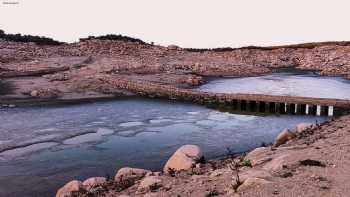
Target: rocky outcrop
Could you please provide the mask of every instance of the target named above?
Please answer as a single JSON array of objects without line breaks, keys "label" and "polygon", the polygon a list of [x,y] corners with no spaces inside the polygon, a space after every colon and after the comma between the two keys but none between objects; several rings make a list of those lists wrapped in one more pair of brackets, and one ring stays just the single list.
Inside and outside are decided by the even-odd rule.
[{"label": "rocky outcrop", "polygon": [[58,190],[56,194],[56,197],[73,197],[74,195],[74,193],[76,193],[80,191],[84,191],[85,189],[82,182],[81,181],[73,180],[75,181],[71,181]]},{"label": "rocky outcrop", "polygon": [[250,161],[250,162],[253,167],[258,165],[263,164],[272,160],[272,157],[265,154],[270,151],[268,147],[260,147],[253,150],[246,155],[245,159]]},{"label": "rocky outcrop", "polygon": [[[349,160],[346,156],[350,150],[349,146],[350,136],[348,135],[349,129],[350,115],[337,120],[315,127],[313,132],[308,135],[299,136],[286,145],[277,147],[260,147],[250,152],[245,156],[220,160],[212,160],[192,168],[193,164],[189,170],[181,170],[169,177],[169,174],[153,173],[147,170],[127,168],[120,170],[118,177],[128,177],[131,173],[131,177],[142,177],[127,185],[117,177],[115,181],[108,182],[107,187],[98,187],[90,191],[81,187],[81,182],[74,181],[61,188],[59,192],[73,193],[81,188],[80,196],[135,196],[139,197],[144,196],[235,196],[245,197],[266,196],[332,196],[336,190],[342,196],[346,196],[349,190],[348,186],[349,176],[347,172]],[[202,154],[198,146],[186,145],[175,151],[181,154],[187,153],[190,158],[199,158]],[[232,168],[232,164],[236,164],[237,168]],[[244,165],[248,160],[251,165]],[[189,160],[185,159],[185,164]]]},{"label": "rocky outcrop", "polygon": [[140,182],[140,183],[137,190],[139,192],[146,192],[155,190],[161,187],[162,185],[162,181],[159,177],[153,176],[149,176],[145,178]]},{"label": "rocky outcrop", "polygon": [[59,90],[53,89],[38,89],[30,91],[30,96],[35,97],[43,98],[47,98],[50,99],[59,97],[61,93]]},{"label": "rocky outcrop", "polygon": [[261,178],[248,178],[242,183],[243,184],[239,186],[237,191],[240,192],[241,192],[250,188],[257,187],[257,186],[271,183],[271,182]]},{"label": "rocky outcrop", "polygon": [[93,177],[91,178],[90,178],[86,180],[82,183],[84,187],[86,190],[90,190],[95,187],[98,186],[105,184],[107,181],[108,180],[104,177]]},{"label": "rocky outcrop", "polygon": [[199,146],[193,145],[185,145],[181,147],[171,156],[171,157],[167,162],[164,167],[163,171],[166,173],[170,173],[178,171],[187,170],[191,169],[191,168],[195,167],[195,164],[200,162],[204,159],[203,154]]},{"label": "rocky outcrop", "polygon": [[151,171],[142,169],[126,167],[119,169],[116,175],[115,176],[115,181],[124,181],[128,180],[134,182],[134,181],[142,179],[147,173],[151,173]]},{"label": "rocky outcrop", "polygon": [[301,133],[303,133],[306,129],[310,129],[314,127],[314,124],[308,123],[301,123],[297,125],[296,128],[296,132],[300,134]]},{"label": "rocky outcrop", "polygon": [[[270,47],[245,47],[236,49],[224,48],[209,50],[203,49],[185,49],[175,46],[164,47],[145,43],[139,40],[121,36],[108,35],[100,37],[91,37],[72,44],[64,44],[57,46],[40,46],[34,43],[13,42],[0,39],[0,77],[19,78],[23,76],[36,76],[32,80],[33,84],[32,90],[41,89],[53,89],[62,91],[62,97],[69,95],[83,95],[93,91],[105,94],[113,95],[125,85],[118,80],[121,78],[142,84],[146,87],[142,94],[154,96],[152,89],[158,90],[159,85],[169,85],[167,88],[195,86],[203,83],[203,76],[253,76],[271,72],[277,68],[291,67],[301,69],[318,71],[323,75],[334,75],[346,77],[350,76],[350,47],[349,42],[306,43],[308,44]],[[186,96],[186,90],[181,89],[181,96],[173,91],[168,91],[167,98],[177,97],[181,98],[186,97],[190,102],[197,99]],[[15,96],[19,98],[28,90],[27,83],[18,83],[17,88],[22,90],[17,91]],[[51,97],[49,99],[59,99],[59,97]],[[112,78],[113,83],[107,80]],[[45,79],[46,83],[41,83]]]},{"label": "rocky outcrop", "polygon": [[292,139],[295,138],[296,135],[288,129],[286,129],[282,131],[276,138],[274,144],[275,147],[279,146],[287,142],[287,141]]}]

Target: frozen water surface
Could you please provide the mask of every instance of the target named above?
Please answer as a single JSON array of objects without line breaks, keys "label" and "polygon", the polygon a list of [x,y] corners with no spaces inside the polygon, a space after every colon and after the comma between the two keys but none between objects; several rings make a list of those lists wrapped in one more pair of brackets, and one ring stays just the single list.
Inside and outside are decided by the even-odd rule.
[{"label": "frozen water surface", "polygon": [[[0,196],[53,196],[56,190],[66,182],[73,179],[82,180],[89,177],[96,176],[114,175],[116,169],[127,166],[159,170],[174,151],[183,144],[196,144],[201,146],[207,158],[214,158],[225,155],[227,146],[236,152],[246,151],[258,146],[263,142],[267,143],[272,142],[275,137],[282,129],[295,127],[298,123],[305,122],[325,121],[323,117],[306,116],[276,115],[260,116],[232,114],[218,111],[201,106],[168,101],[141,99],[129,99],[110,102],[102,102],[90,104],[42,107],[28,107],[13,109],[0,109]],[[339,78],[317,77],[310,75],[302,75],[274,74],[269,76],[214,80],[198,89],[207,91],[276,94],[344,98],[350,98],[349,83]]]}]

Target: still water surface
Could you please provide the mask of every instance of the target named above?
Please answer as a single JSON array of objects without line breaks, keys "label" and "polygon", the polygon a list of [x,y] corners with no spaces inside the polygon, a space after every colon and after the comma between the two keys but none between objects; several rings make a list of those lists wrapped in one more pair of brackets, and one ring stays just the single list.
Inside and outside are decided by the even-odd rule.
[{"label": "still water surface", "polygon": [[327,77],[314,74],[310,72],[301,74],[291,73],[278,73],[256,77],[236,78],[223,78],[211,80],[210,83],[205,84],[198,88],[199,90],[222,93],[249,93],[256,94],[279,95],[300,96],[322,98],[327,98],[350,99],[350,83],[348,80],[337,77]]}]

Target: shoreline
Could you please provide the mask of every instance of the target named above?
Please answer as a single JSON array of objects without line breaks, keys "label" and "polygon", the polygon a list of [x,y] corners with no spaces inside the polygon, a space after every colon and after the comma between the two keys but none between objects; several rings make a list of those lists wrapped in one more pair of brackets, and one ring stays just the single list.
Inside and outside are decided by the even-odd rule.
[{"label": "shoreline", "polygon": [[[5,94],[0,95],[0,107],[8,107],[9,105],[22,106],[46,106],[58,104],[61,105],[68,104],[81,104],[93,102],[106,101],[116,101],[120,99],[125,99],[139,97],[145,97],[136,93],[129,92],[129,90],[125,89],[116,94],[112,94],[94,93],[96,95],[79,95],[71,96],[72,93],[64,94],[59,97],[55,98],[35,98],[28,96],[24,97],[8,96]],[[293,67],[288,67],[286,71],[284,68],[278,68],[268,73],[264,73],[258,74],[251,76],[211,76],[203,77],[203,82],[199,85],[192,85],[186,88],[180,88],[186,90],[192,90],[200,86],[208,83],[217,79],[245,78],[248,77],[257,77],[269,75],[278,73],[295,74],[310,74],[310,73],[316,77],[321,77],[325,75],[320,75],[316,70],[304,70]],[[7,82],[0,84],[1,89],[1,85],[10,91],[15,88],[12,84],[3,85],[9,82]],[[326,77],[338,77],[350,83],[350,79],[345,78],[342,76],[336,76],[326,75]],[[145,98],[150,98],[146,96]],[[184,100],[180,102],[185,102]]]},{"label": "shoreline", "polygon": [[[203,163],[198,160],[195,165],[185,170],[176,171],[169,174],[164,171],[154,172],[146,170],[137,175],[137,168],[120,168],[114,179],[91,183],[95,189],[91,189],[85,190],[86,185],[86,181],[79,187],[81,190],[74,194],[81,196],[100,196],[111,195],[142,196],[146,195],[159,196],[185,195],[200,196],[203,194],[215,193],[219,196],[267,196],[271,195],[278,196],[291,196],[291,190],[296,194],[304,190],[294,190],[295,187],[304,187],[303,185],[297,184],[290,188],[279,188],[289,181],[294,184],[294,179],[298,179],[311,172],[318,174],[319,169],[329,170],[334,169],[332,162],[328,161],[324,156],[318,155],[318,152],[324,150],[328,145],[319,142],[327,139],[338,140],[342,135],[342,131],[333,130],[340,126],[350,122],[350,116],[343,116],[330,121],[325,122],[315,126],[299,126],[293,131],[296,136],[286,140],[280,145],[275,145],[279,138],[276,138],[275,144],[264,147],[259,147],[241,154],[229,155],[228,153],[226,158],[209,160]],[[303,188],[308,194],[303,196],[312,196],[313,192],[323,195],[333,193],[335,181],[334,176],[340,176],[336,174],[334,175],[328,175],[327,179],[320,181],[321,186],[317,181],[312,188]],[[125,172],[125,171],[136,170],[137,178]],[[123,184],[119,179],[121,172],[124,172],[123,181],[132,181]],[[238,164],[237,170],[228,167],[236,161]],[[348,127],[342,127],[345,133],[350,131]],[[240,181],[237,182],[236,170],[239,173]],[[176,153],[168,160],[167,165],[171,161]],[[310,179],[317,178],[318,175],[312,175]],[[340,136],[334,139],[327,136]],[[347,167],[343,166],[339,166],[340,170]],[[348,136],[343,142],[350,140]],[[71,184],[71,182],[62,188],[67,189],[67,185]],[[314,144],[318,144],[316,150]],[[147,184],[150,180],[151,185]],[[301,155],[299,152],[305,152]],[[309,179],[303,181],[311,181]]]}]

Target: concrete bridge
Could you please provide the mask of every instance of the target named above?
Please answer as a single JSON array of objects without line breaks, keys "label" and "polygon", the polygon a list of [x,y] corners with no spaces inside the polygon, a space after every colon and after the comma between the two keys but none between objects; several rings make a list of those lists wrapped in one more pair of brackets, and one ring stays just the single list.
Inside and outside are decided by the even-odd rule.
[{"label": "concrete bridge", "polygon": [[339,115],[346,111],[350,111],[350,100],[336,99],[316,98],[289,96],[278,96],[258,94],[238,94],[222,93],[204,92],[191,89],[184,89],[166,85],[161,85],[149,82],[141,82],[120,78],[118,80],[114,79],[105,78],[100,80],[102,80],[118,88],[129,90],[143,96],[154,98],[163,98],[182,101],[185,101],[207,105],[214,105],[230,107],[234,110],[268,113],[293,114],[299,114],[323,116],[323,115],[330,116]]},{"label": "concrete bridge", "polygon": [[208,96],[213,101],[206,101],[209,103],[214,102],[213,104],[228,106],[232,107],[233,110],[266,113],[292,114],[309,115],[315,115],[319,116],[323,115],[330,116],[339,115],[346,111],[350,110],[350,100],[333,99],[317,98],[301,97],[291,96],[277,96],[258,94],[217,94],[209,93]]}]

